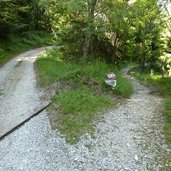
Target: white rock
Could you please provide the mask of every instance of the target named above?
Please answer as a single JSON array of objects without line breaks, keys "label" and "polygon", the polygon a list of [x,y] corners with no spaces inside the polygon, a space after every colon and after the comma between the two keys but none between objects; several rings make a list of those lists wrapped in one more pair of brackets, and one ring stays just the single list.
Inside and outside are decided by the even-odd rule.
[{"label": "white rock", "polygon": [[135,155],[134,158],[137,162],[139,159],[137,155]]}]

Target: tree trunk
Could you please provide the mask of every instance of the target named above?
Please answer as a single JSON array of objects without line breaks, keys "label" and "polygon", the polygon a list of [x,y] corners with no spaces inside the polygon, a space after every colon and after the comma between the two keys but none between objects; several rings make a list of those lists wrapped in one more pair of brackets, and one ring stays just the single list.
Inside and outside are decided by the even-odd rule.
[{"label": "tree trunk", "polygon": [[91,43],[93,38],[94,26],[94,18],[95,8],[97,1],[98,0],[87,0],[88,7],[87,22],[87,30],[85,34],[85,38],[83,50],[83,57],[86,58],[88,57],[90,50]]}]

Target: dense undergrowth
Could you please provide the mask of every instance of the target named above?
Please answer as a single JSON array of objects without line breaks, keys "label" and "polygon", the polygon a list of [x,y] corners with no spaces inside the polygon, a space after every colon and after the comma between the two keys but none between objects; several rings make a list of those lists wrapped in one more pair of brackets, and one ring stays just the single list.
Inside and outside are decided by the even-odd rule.
[{"label": "dense undergrowth", "polygon": [[30,32],[22,33],[22,34],[17,36],[11,35],[9,39],[7,39],[1,40],[0,45],[0,65],[4,64],[5,63],[10,60],[10,59],[16,55],[29,49],[32,48],[40,47],[50,45],[52,44],[52,35],[49,35],[51,34],[46,32],[42,32],[38,31],[40,32]]},{"label": "dense undergrowth", "polygon": [[167,139],[170,144],[171,142],[171,77],[167,76],[162,77],[161,74],[140,73],[136,71],[135,73],[133,70],[132,74],[142,81],[144,81],[144,82],[152,85],[156,87],[158,92],[165,97],[164,108],[164,114],[166,119],[166,123],[164,129],[166,136]]},{"label": "dense undergrowth", "polygon": [[[100,117],[100,113],[102,113],[108,109],[114,107],[116,104],[116,97],[128,97],[132,94],[133,90],[131,83],[123,77],[120,73],[118,68],[101,61],[95,61],[84,64],[80,63],[69,62],[60,60],[60,56],[57,51],[55,56],[55,50],[47,53],[43,55],[37,60],[35,65],[38,75],[38,79],[40,86],[45,87],[51,86],[57,82],[62,84],[61,88],[56,90],[56,95],[52,99],[52,104],[49,110],[50,110],[50,118],[53,128],[58,129],[65,137],[68,142],[72,143],[76,143],[79,139],[81,135],[88,131],[92,132],[93,128],[93,121]],[[106,85],[104,81],[108,72],[113,72],[116,74],[117,82],[117,87],[112,90],[112,88]]]}]

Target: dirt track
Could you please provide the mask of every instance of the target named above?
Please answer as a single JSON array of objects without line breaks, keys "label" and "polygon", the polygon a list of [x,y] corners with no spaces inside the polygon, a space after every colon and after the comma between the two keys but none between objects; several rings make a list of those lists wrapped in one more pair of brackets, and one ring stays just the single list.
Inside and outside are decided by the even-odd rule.
[{"label": "dirt track", "polygon": [[40,107],[39,93],[36,88],[36,84],[35,75],[33,67],[33,64],[36,58],[41,52],[45,50],[44,48],[39,48],[39,49],[27,51],[27,52],[20,55],[15,58],[2,67],[0,69],[0,89],[2,92],[2,96],[0,96],[0,136],[4,134],[5,133],[32,114]]},{"label": "dirt track", "polygon": [[[162,128],[164,124],[162,113],[163,98],[149,94],[150,89],[142,85],[136,80],[130,78],[133,84],[135,91],[131,98],[118,108],[110,111],[105,114],[103,119],[99,122],[95,122],[96,128],[96,132],[93,138],[86,133],[76,145],[72,145],[66,144],[60,133],[51,129],[46,112],[43,112],[31,120],[19,129],[4,139],[0,143],[0,171],[7,171],[74,171],[148,171],[171,171],[171,151],[167,145],[164,137]],[[20,55],[8,63],[0,69],[0,87],[4,95],[0,97],[0,133],[4,132],[29,114],[41,105],[40,97],[41,93],[37,90],[33,63],[37,55],[45,49],[41,48]]]}]

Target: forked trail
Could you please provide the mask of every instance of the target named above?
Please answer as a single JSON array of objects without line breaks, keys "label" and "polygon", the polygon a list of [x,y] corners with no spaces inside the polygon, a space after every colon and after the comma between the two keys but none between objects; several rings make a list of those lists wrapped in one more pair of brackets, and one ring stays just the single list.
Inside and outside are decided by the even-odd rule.
[{"label": "forked trail", "polygon": [[[65,143],[65,139],[61,136],[59,132],[51,129],[48,118],[47,113],[43,112],[31,120],[0,142],[0,170],[3,171],[108,171],[152,171],[171,171],[171,151],[165,140],[162,128],[164,124],[164,120],[162,114],[163,98],[149,94],[149,88],[142,85],[136,80],[130,78],[133,84],[135,91],[133,95],[121,106],[114,110],[108,111],[100,121],[94,123],[96,126],[96,131],[93,137],[86,133],[76,145],[72,145]],[[40,98],[41,92],[37,89],[33,64],[36,56],[45,49],[37,49],[23,54],[12,60],[0,69],[0,89],[4,92],[0,99],[0,134],[8,129],[30,113],[40,106],[41,102]]]}]

